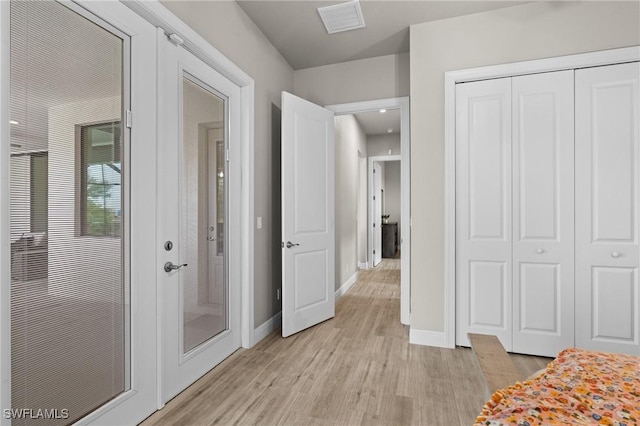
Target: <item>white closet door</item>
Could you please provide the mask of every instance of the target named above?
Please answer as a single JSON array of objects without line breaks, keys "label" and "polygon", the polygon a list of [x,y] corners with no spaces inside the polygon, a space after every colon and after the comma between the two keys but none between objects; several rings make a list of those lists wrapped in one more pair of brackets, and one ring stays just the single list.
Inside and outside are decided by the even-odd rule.
[{"label": "white closet door", "polygon": [[469,346],[467,332],[497,335],[507,350],[511,350],[511,297],[511,91],[511,82],[509,78],[460,84],[456,88],[456,178],[457,182],[456,205],[456,344]]},{"label": "white closet door", "polygon": [[513,159],[513,352],[555,357],[562,349],[574,346],[574,113],[573,70],[516,77],[512,78]]},{"label": "white closet door", "polygon": [[635,354],[639,353],[638,316],[638,259],[638,186],[640,65],[635,63],[576,70],[576,318],[576,346],[590,349]]}]

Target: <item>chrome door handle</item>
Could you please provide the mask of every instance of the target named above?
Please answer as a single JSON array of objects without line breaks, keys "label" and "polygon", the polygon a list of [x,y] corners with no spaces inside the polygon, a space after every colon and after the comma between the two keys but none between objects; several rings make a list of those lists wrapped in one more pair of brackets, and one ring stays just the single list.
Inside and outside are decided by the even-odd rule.
[{"label": "chrome door handle", "polygon": [[166,262],[164,266],[164,270],[168,273],[174,270],[177,270],[183,267],[184,266],[185,267],[189,265],[185,264],[187,263],[178,265],[171,263],[173,262]]},{"label": "chrome door handle", "polygon": [[289,241],[286,243],[286,247],[289,248],[291,248],[296,246],[300,246],[299,245],[298,243],[293,243]]}]

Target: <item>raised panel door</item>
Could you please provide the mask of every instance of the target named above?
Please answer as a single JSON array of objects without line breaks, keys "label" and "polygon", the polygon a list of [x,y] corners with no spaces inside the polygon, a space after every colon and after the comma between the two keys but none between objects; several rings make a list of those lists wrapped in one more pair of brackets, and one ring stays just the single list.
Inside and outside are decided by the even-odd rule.
[{"label": "raised panel door", "polygon": [[555,357],[558,352],[574,343],[574,143],[574,109],[573,70],[516,77],[512,78],[513,161],[513,352]]},{"label": "raised panel door", "polygon": [[456,344],[469,346],[467,332],[497,335],[507,350],[511,350],[511,145],[511,78],[460,84],[456,87],[456,182]]},{"label": "raised panel door", "polygon": [[576,70],[576,181],[580,183],[576,189],[576,346],[596,350],[639,354],[638,311],[638,186],[640,63],[629,63],[580,70]]}]

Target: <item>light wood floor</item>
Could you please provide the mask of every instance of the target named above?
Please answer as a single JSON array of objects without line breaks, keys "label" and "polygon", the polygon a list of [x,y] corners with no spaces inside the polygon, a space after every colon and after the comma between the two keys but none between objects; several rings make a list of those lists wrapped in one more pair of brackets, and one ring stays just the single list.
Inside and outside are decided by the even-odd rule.
[{"label": "light wood floor", "polygon": [[[378,267],[360,272],[359,281],[337,302],[335,318],[285,339],[274,333],[249,350],[239,350],[145,421],[143,425],[257,424],[262,425],[375,425],[471,425],[484,404],[484,385],[480,371],[470,350],[462,347],[454,350],[412,345],[408,344],[408,328],[399,323],[399,259],[386,259]],[[546,365],[550,359],[518,355],[511,355],[525,377]]]}]

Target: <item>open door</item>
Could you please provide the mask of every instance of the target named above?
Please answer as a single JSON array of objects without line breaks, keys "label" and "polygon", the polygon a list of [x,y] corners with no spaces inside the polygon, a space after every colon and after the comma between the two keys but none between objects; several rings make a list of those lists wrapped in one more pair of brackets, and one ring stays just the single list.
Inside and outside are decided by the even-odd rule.
[{"label": "open door", "polygon": [[335,290],[334,181],[334,133],[333,112],[283,91],[282,97],[282,251],[283,302],[282,307],[282,336],[286,337],[333,317],[335,313],[334,294]]},{"label": "open door", "polygon": [[382,260],[382,229],[381,225],[382,215],[382,200],[383,196],[382,187],[382,169],[379,162],[373,162],[373,198],[372,202],[373,210],[372,224],[373,242],[373,249],[372,258],[374,267],[378,265]]}]

